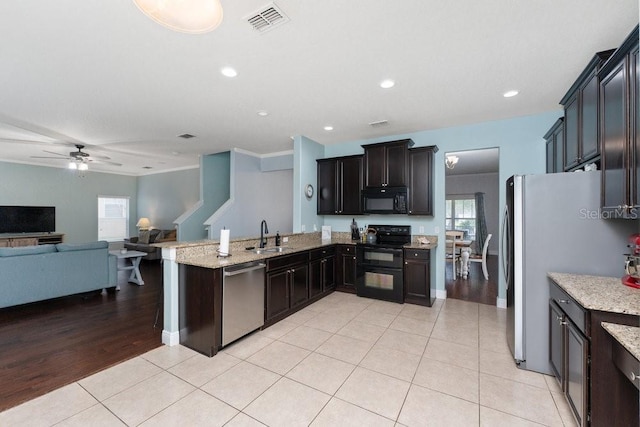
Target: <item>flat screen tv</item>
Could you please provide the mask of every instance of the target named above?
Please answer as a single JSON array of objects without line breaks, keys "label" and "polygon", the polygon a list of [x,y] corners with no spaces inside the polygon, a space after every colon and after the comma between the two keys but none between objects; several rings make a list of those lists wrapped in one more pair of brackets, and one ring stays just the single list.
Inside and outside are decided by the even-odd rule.
[{"label": "flat screen tv", "polygon": [[55,232],[55,207],[23,206],[0,206],[0,233],[28,233],[51,232]]}]

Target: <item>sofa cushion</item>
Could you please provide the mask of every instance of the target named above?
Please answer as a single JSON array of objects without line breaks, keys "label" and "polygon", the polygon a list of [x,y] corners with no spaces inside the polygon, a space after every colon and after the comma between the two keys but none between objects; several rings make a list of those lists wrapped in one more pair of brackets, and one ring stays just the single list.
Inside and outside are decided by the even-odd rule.
[{"label": "sofa cushion", "polygon": [[148,230],[140,230],[139,233],[138,238],[138,242],[136,243],[143,244],[149,244],[150,236],[150,231]]},{"label": "sofa cushion", "polygon": [[108,241],[98,241],[94,242],[76,244],[60,243],[55,245],[58,252],[63,252],[84,250],[91,249],[101,249],[108,248]]},{"label": "sofa cushion", "polygon": [[56,253],[56,245],[40,245],[38,246],[9,247],[4,247],[0,248],[0,257],[7,257],[28,255],[32,255],[50,253]]},{"label": "sofa cushion", "polygon": [[162,241],[162,240],[164,237],[164,232],[163,230],[159,230],[159,232],[154,236],[152,241],[153,243]]},{"label": "sofa cushion", "polygon": [[174,229],[170,230],[165,230],[164,233],[162,240],[156,239],[156,242],[163,241],[161,242],[171,241],[175,241],[177,238],[176,234],[177,234],[176,230]]}]

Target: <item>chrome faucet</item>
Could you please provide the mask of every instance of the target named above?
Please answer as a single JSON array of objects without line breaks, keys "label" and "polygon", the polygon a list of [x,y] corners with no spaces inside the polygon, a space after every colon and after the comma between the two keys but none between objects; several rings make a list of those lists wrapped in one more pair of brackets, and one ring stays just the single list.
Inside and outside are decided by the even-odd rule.
[{"label": "chrome faucet", "polygon": [[267,245],[267,240],[264,236],[264,235],[269,233],[266,220],[263,219],[260,226],[261,230],[260,233],[260,241],[259,248],[263,248]]}]

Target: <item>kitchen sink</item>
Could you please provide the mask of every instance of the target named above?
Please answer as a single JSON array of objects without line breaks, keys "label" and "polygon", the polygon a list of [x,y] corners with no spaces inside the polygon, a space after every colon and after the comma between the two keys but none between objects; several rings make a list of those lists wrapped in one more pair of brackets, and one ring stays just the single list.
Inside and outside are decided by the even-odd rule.
[{"label": "kitchen sink", "polygon": [[271,253],[281,253],[290,251],[294,248],[289,247],[285,247],[279,246],[281,247],[260,248],[257,248],[252,251],[256,253],[256,254]]}]

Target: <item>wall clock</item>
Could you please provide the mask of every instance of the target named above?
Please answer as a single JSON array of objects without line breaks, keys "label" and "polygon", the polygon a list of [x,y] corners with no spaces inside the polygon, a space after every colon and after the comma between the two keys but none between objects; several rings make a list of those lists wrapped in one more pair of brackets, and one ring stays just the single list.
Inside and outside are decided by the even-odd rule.
[{"label": "wall clock", "polygon": [[307,184],[305,188],[305,196],[309,199],[311,199],[313,196],[314,192],[314,188],[311,184]]}]

